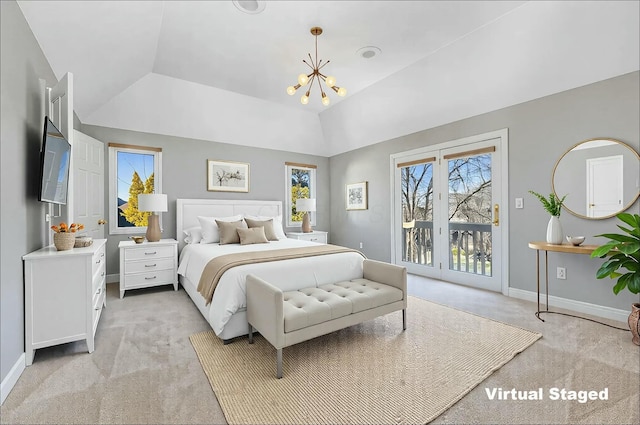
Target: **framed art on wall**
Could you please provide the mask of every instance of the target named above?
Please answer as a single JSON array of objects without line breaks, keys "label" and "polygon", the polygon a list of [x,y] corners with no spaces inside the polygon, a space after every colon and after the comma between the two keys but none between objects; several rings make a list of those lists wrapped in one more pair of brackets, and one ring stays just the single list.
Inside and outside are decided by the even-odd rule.
[{"label": "framed art on wall", "polygon": [[239,192],[249,192],[249,164],[245,163],[219,160],[207,160],[207,191]]},{"label": "framed art on wall", "polygon": [[367,191],[367,182],[354,183],[346,185],[346,210],[365,210],[368,208]]}]

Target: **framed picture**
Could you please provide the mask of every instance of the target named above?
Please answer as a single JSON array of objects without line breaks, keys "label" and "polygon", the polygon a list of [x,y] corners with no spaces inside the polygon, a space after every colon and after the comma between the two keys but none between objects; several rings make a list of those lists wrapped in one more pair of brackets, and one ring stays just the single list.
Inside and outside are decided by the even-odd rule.
[{"label": "framed picture", "polygon": [[367,181],[358,183],[350,184],[346,184],[346,210],[366,210],[368,207],[367,201],[368,196],[367,191]]},{"label": "framed picture", "polygon": [[217,160],[207,160],[207,191],[237,192],[249,192],[249,164],[245,163]]}]

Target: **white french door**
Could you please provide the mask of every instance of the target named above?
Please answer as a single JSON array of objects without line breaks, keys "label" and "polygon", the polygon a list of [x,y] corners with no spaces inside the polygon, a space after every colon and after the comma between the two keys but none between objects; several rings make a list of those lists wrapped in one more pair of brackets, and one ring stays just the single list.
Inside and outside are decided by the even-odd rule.
[{"label": "white french door", "polygon": [[392,262],[405,266],[412,273],[495,291],[506,292],[507,241],[506,210],[506,176],[507,130],[494,132],[393,155],[391,159],[393,196],[392,215]]}]

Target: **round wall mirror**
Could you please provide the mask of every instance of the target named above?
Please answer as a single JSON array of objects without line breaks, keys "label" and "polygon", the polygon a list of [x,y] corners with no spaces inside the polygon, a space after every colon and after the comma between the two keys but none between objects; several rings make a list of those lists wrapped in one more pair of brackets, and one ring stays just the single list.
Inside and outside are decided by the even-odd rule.
[{"label": "round wall mirror", "polygon": [[581,218],[594,219],[602,219],[612,217],[630,207],[636,200],[640,194],[640,157],[637,152],[627,145],[615,139],[600,138],[586,140],[577,144],[568,150],[557,162],[553,171],[552,184],[554,193],[560,198],[567,195],[563,205],[568,212]]}]

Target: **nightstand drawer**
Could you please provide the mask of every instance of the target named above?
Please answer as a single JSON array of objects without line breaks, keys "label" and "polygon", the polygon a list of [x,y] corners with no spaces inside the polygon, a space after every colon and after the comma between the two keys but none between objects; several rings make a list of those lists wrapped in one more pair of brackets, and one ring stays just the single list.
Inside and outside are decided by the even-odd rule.
[{"label": "nightstand drawer", "polygon": [[173,246],[146,246],[139,248],[130,248],[126,249],[124,254],[125,260],[135,260],[146,259],[161,258],[166,257],[173,258],[175,249]]},{"label": "nightstand drawer", "polygon": [[174,269],[174,258],[161,258],[153,259],[153,258],[146,261],[127,261],[124,266],[125,270],[125,274],[146,272],[158,270]]},{"label": "nightstand drawer", "polygon": [[136,274],[130,274],[125,276],[125,289],[152,286],[166,284],[171,284],[176,282],[177,276],[175,269],[168,270],[160,270]]}]

